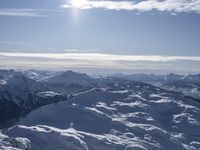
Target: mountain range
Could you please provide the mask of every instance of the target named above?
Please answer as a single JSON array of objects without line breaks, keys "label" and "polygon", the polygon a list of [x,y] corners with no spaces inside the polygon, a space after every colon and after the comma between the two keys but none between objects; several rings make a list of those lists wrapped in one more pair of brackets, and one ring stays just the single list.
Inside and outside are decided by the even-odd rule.
[{"label": "mountain range", "polygon": [[5,150],[64,150],[68,149],[73,150],[166,150],[172,149],[175,150],[200,150],[200,135],[199,131],[200,127],[200,74],[194,75],[177,75],[172,73],[167,75],[143,74],[115,74],[111,76],[90,76],[84,73],[79,73],[71,71],[58,72],[29,70],[24,71],[18,70],[0,70],[0,125],[1,129],[0,136],[0,149]]}]

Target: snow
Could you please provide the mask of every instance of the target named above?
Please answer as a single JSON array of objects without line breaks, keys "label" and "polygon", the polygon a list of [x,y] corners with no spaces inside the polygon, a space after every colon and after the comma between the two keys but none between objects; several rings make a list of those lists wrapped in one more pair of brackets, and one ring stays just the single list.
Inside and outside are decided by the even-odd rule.
[{"label": "snow", "polygon": [[198,148],[199,150],[200,148],[200,142],[194,141],[193,140],[190,144],[190,145]]},{"label": "snow", "polygon": [[34,126],[30,127],[22,125],[17,126],[20,128],[27,129],[32,131],[41,132],[47,132],[45,133],[51,132],[44,129],[39,126]]},{"label": "snow", "polygon": [[171,98],[165,97],[161,97],[161,99],[153,101],[153,100],[150,102],[157,103],[163,103],[161,104],[166,103],[173,103],[173,100],[169,99]]},{"label": "snow", "polygon": [[129,95],[129,98],[136,98],[141,100],[145,100],[140,94],[142,93],[133,93]]},{"label": "snow", "polygon": [[[37,125],[37,126],[26,127],[22,126],[18,126],[21,132],[25,132],[29,135],[33,135],[39,138],[41,138],[37,136],[41,136],[46,138],[49,137],[48,139],[44,139],[42,140],[47,140],[50,142],[54,142],[55,145],[57,145],[55,138],[57,138],[56,134],[57,135],[59,135],[65,138],[59,138],[59,140],[64,140],[59,142],[60,143],[69,142],[70,139],[71,141],[70,145],[69,145],[72,150],[74,146],[73,144],[79,145],[80,146],[75,148],[77,149],[81,148],[81,150],[89,150],[87,144],[93,141],[98,141],[100,142],[93,146],[98,148],[98,147],[101,142],[107,143],[109,145],[118,145],[118,147],[124,147],[125,149],[132,148],[139,148],[143,150],[146,150],[148,146],[146,145],[150,145],[155,148],[159,148],[160,147],[159,143],[155,142],[147,142],[132,135],[131,139],[130,136],[131,133],[125,133],[120,135],[108,134],[104,134],[102,135],[79,131],[73,128],[63,129],[59,129],[54,127],[41,125]],[[53,150],[54,146],[50,147],[47,144],[43,143],[48,150]],[[34,128],[39,128],[39,129],[36,133],[32,130],[30,130]],[[92,140],[90,141],[85,142],[86,138]],[[41,132],[43,133],[37,134],[37,132]],[[45,134],[48,133],[47,135]]]},{"label": "snow", "polygon": [[193,117],[191,114],[186,113],[182,113],[182,114],[173,115],[173,120],[175,123],[179,123],[186,122],[193,125],[200,125],[199,121],[198,121],[194,118]]},{"label": "snow", "polygon": [[[47,149],[50,150],[61,149],[80,150],[88,150],[88,148],[85,142],[82,140],[83,136],[81,135],[72,128],[65,129],[61,129],[45,125],[38,125],[36,126],[17,126],[21,133],[28,135],[32,141],[36,142],[36,143],[41,141],[37,141],[40,140],[41,140],[42,144],[40,145],[36,145],[32,148],[39,150]],[[38,140],[32,139],[32,137],[34,137],[38,139]]]},{"label": "snow", "polygon": [[92,88],[92,89],[87,90],[80,92],[79,92],[73,95],[75,96],[82,95],[82,94],[94,91],[96,91],[96,88]]},{"label": "snow", "polygon": [[132,108],[136,107],[140,107],[145,108],[143,107],[148,107],[148,105],[142,102],[137,100],[138,101],[127,103],[117,101],[113,101],[115,102],[110,106],[125,106],[134,107]]},{"label": "snow", "polygon": [[128,90],[122,90],[118,91],[109,91],[112,93],[121,93],[119,94],[127,93],[130,91]]},{"label": "snow", "polygon": [[[168,93],[152,94],[146,94],[134,91],[124,92],[112,92],[93,89],[77,94],[71,103],[67,102],[64,102],[54,105],[43,107],[40,111],[38,110],[29,115],[18,126],[10,131],[12,135],[18,135],[26,137],[31,136],[30,140],[33,144],[33,150],[41,150],[46,146],[49,150],[53,150],[56,146],[62,149],[70,149],[75,150],[82,149],[84,150],[95,149],[99,150],[104,149],[108,150],[135,149],[147,150],[152,149],[173,149],[177,150],[188,149],[192,149],[196,150],[200,147],[198,141],[193,140],[193,142],[187,139],[189,137],[196,136],[196,131],[200,126],[198,117],[200,112],[198,105],[183,100],[179,97],[174,97]],[[35,145],[39,144],[38,139],[46,143],[43,147],[39,148]],[[170,116],[166,118],[166,114],[170,112]],[[69,125],[63,126],[59,126],[65,123]],[[162,114],[164,113],[163,117],[158,115]],[[85,120],[82,122],[78,121],[80,120]],[[82,112],[78,113],[79,109]],[[101,101],[103,97],[105,100]],[[166,119],[163,122],[162,119]],[[53,145],[49,143],[55,143]],[[193,130],[190,129],[192,126]],[[52,123],[55,119],[56,121]]]},{"label": "snow", "polygon": [[38,95],[42,97],[52,97],[56,96],[61,95],[60,93],[52,91],[45,91],[43,92],[39,92]]},{"label": "snow", "polygon": [[174,103],[177,103],[179,107],[183,108],[185,111],[188,110],[190,110],[194,112],[199,112],[200,110],[200,109],[195,106],[190,105],[182,103],[181,101],[177,101]]},{"label": "snow", "polygon": [[0,79],[0,85],[3,85],[7,84],[7,81],[2,79]]},{"label": "snow", "polygon": [[85,74],[78,73],[71,71],[67,71],[58,75],[48,79],[47,82],[52,84],[56,83],[54,84],[60,84],[60,85],[62,84],[66,86],[75,85],[77,85],[85,87],[93,87],[93,78]]},{"label": "snow", "polygon": [[104,115],[104,113],[95,108],[88,107],[84,107],[85,109],[96,113],[99,114]]},{"label": "snow", "polygon": [[72,106],[77,106],[77,104],[73,103],[72,102]]},{"label": "snow", "polygon": [[[20,120],[15,127],[8,130],[9,136],[15,137],[13,138],[21,144],[21,148],[26,148],[29,138],[33,150],[41,150],[45,149],[52,150],[56,149],[63,150],[67,149],[72,150],[130,150],[134,149],[145,150],[150,150],[157,149],[166,150],[170,149],[177,150],[181,150],[185,149],[192,150],[198,150],[200,147],[200,135],[199,131],[200,127],[200,103],[189,98],[187,98],[180,94],[170,92],[144,84],[139,83],[129,84],[128,85],[120,83],[116,83],[109,88],[93,88],[74,94],[72,99],[42,107],[32,112]],[[53,91],[44,91],[37,94],[46,97],[52,97],[60,94]]]},{"label": "snow", "polygon": [[31,148],[30,141],[26,138],[16,137],[18,138],[15,138],[16,142],[15,145],[16,143],[16,147],[18,147],[20,149],[26,150],[30,150]]},{"label": "snow", "polygon": [[15,138],[8,137],[7,135],[2,134],[1,130],[0,132],[0,150],[31,150],[31,146],[30,141],[26,138],[17,137]]},{"label": "snow", "polygon": [[159,98],[163,97],[159,94],[152,93],[151,95],[150,93],[150,97],[152,97],[155,98],[153,97]]},{"label": "snow", "polygon": [[107,106],[107,104],[102,102],[98,102],[95,106],[97,108],[103,108],[107,110],[112,110],[110,111],[118,110],[116,108]]}]

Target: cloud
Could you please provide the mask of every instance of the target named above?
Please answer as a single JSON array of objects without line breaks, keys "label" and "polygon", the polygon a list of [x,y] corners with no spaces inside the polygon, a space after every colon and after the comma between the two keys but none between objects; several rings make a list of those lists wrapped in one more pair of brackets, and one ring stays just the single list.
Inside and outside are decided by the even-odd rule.
[{"label": "cloud", "polygon": [[46,9],[34,9],[18,8],[11,8],[7,9],[5,8],[1,8],[0,11],[0,16],[9,16],[24,17],[40,17],[44,16],[43,13],[44,12],[49,11]]},{"label": "cloud", "polygon": [[183,12],[191,12],[200,13],[200,0],[154,0],[142,0],[138,2],[130,1],[121,0],[116,1],[106,0],[70,0],[65,4],[61,6],[64,8],[71,8],[88,9],[97,8],[111,10],[127,10],[131,11],[133,10],[142,12],[145,11],[149,11],[156,10],[162,12],[178,13]]},{"label": "cloud", "polygon": [[143,72],[149,70],[150,74],[152,71],[165,72],[185,72],[196,73],[200,72],[200,67],[199,69],[200,61],[200,57],[178,56],[172,56],[150,55],[118,55],[112,54],[84,52],[52,53],[22,53],[14,52],[10,53],[6,52],[0,52],[0,68],[12,68],[17,69],[15,68],[22,69],[20,68],[29,69],[52,69],[56,70],[61,69],[61,70],[66,69],[80,70],[84,71],[93,70],[93,72],[100,72],[100,71],[105,73],[105,70],[109,70],[113,72],[131,72],[135,70],[139,70],[139,72]]},{"label": "cloud", "polygon": [[97,51],[98,50],[87,50],[73,49],[67,49],[65,50],[64,51],[64,52],[71,53],[89,53]]},{"label": "cloud", "polygon": [[152,55],[116,55],[112,54],[94,53],[14,53],[0,52],[0,56],[8,57],[35,58],[44,58],[56,60],[68,60],[66,59],[75,60],[96,61],[128,61],[132,62],[139,61],[147,61],[158,62],[177,61],[200,61],[200,57],[184,56],[170,56]]}]

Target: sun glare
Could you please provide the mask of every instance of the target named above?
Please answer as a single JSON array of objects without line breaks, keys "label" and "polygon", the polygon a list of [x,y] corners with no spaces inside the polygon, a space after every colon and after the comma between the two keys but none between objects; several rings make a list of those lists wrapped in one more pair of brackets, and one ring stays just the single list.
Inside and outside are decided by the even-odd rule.
[{"label": "sun glare", "polygon": [[80,8],[85,5],[86,0],[85,2],[85,0],[70,0],[70,5],[74,6],[72,8],[72,10],[73,18],[76,23],[80,21],[81,9]]}]

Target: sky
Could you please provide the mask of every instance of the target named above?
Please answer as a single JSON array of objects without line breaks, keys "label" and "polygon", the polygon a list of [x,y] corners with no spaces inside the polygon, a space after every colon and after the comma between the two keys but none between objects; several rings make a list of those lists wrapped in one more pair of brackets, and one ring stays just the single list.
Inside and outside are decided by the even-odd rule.
[{"label": "sky", "polygon": [[103,0],[19,0],[15,1],[11,0],[0,0],[0,69],[8,68],[37,69],[52,69],[56,70],[69,69],[86,72],[111,73],[115,72],[130,73],[140,72],[151,73],[166,73],[173,72],[182,74],[193,73],[200,73],[200,0]]}]

